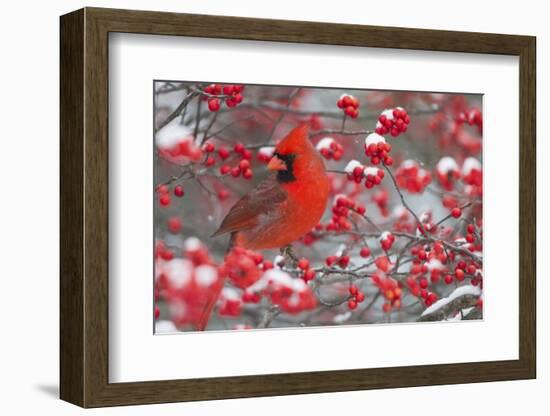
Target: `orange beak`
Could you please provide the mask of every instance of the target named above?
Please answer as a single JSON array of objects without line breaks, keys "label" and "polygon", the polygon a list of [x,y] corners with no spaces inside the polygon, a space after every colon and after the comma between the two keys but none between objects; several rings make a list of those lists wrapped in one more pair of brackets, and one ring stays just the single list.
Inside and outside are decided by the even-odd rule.
[{"label": "orange beak", "polygon": [[267,166],[268,171],[269,170],[276,171],[287,170],[287,166],[285,162],[276,156],[273,156],[269,162]]}]

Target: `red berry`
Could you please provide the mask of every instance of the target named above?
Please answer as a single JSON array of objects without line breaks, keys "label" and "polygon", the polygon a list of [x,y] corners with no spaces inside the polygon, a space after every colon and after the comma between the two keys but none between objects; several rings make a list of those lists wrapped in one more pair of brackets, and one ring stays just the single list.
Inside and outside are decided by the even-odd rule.
[{"label": "red berry", "polygon": [[230,155],[230,153],[228,149],[224,147],[222,147],[218,149],[218,153],[219,157],[223,160],[227,159]]},{"label": "red berry", "polygon": [[182,227],[182,222],[180,218],[178,217],[170,217],[167,224],[170,232],[176,234],[180,232]]},{"label": "red berry", "polygon": [[298,262],[298,268],[305,270],[309,268],[309,260],[305,258],[301,258]]},{"label": "red berry", "polygon": [[444,282],[448,285],[452,283],[453,281],[453,276],[449,274],[446,274],[444,278]]},{"label": "red berry", "polygon": [[457,268],[455,271],[455,275],[457,280],[459,281],[463,281],[465,277],[465,274],[463,270]]},{"label": "red berry", "polygon": [[350,260],[349,256],[345,255],[338,260],[338,263],[341,268],[346,268],[348,265]]},{"label": "red berry", "polygon": [[231,170],[231,167],[227,165],[224,165],[220,166],[220,174],[224,175],[228,174]]},{"label": "red berry", "polygon": [[467,232],[471,234],[473,234],[475,232],[475,228],[473,224],[468,224],[467,228]]},{"label": "red berry", "polygon": [[236,143],[234,147],[234,151],[241,154],[244,152],[245,148],[243,144],[241,143]]},{"label": "red berry", "polygon": [[349,290],[350,295],[355,296],[359,293],[359,291],[357,287],[358,286],[353,285],[351,286],[350,286],[348,290]]},{"label": "red berry", "polygon": [[456,207],[451,210],[451,216],[455,218],[459,218],[460,217],[462,213],[460,209],[461,208]]},{"label": "red berry", "polygon": [[356,301],[359,302],[359,303],[364,301],[365,297],[364,293],[363,292],[359,292],[355,297]]},{"label": "red berry", "polygon": [[246,179],[251,179],[253,176],[253,172],[250,168],[246,168],[243,173],[243,177]]},{"label": "red berry", "polygon": [[351,310],[355,310],[357,307],[357,301],[354,299],[349,299],[348,302],[348,308]]},{"label": "red berry", "polygon": [[208,107],[210,111],[215,112],[219,111],[220,107],[221,107],[220,100],[217,98],[212,98],[208,100]]},{"label": "red berry", "polygon": [[212,152],[216,149],[215,148],[214,144],[208,142],[203,146],[203,150],[208,153]]},{"label": "red berry", "polygon": [[360,251],[360,256],[364,258],[369,257],[371,253],[369,247],[362,247]]},{"label": "red berry", "polygon": [[160,196],[159,201],[160,205],[165,207],[169,205],[170,205],[171,201],[170,195],[166,193]]},{"label": "red berry", "polygon": [[304,272],[304,279],[306,282],[314,279],[316,274],[315,270],[311,269],[309,269]]},{"label": "red berry", "polygon": [[180,185],[176,185],[178,186],[175,186],[173,191],[175,196],[179,197],[183,197],[184,195],[184,190],[182,186]]},{"label": "red berry", "polygon": [[383,307],[383,311],[386,313],[392,312],[391,311],[392,307],[390,303],[384,303]]},{"label": "red berry", "polygon": [[248,160],[244,159],[240,161],[239,164],[240,169],[244,171],[245,170],[248,168],[250,168],[250,162]]}]

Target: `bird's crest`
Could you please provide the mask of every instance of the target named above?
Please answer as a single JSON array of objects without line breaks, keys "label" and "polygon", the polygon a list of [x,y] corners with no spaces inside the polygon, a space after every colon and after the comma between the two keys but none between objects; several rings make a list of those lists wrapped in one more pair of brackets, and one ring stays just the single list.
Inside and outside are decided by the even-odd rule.
[{"label": "bird's crest", "polygon": [[307,146],[311,146],[308,135],[309,131],[309,126],[306,122],[293,129],[285,138],[283,138],[276,146],[276,152],[282,155],[298,152]]}]

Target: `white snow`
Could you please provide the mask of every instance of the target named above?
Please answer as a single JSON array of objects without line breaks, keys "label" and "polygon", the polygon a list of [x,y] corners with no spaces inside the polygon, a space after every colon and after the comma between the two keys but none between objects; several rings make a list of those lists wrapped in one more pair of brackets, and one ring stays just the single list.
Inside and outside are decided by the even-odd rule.
[{"label": "white snow", "polygon": [[441,173],[445,174],[451,171],[459,171],[459,168],[457,163],[455,159],[451,157],[447,156],[440,159],[436,166],[436,170]]},{"label": "white snow", "polygon": [[272,146],[263,146],[265,147],[261,147],[258,151],[258,153],[269,157],[273,157],[272,156],[274,152],[274,147]]},{"label": "white snow", "polygon": [[222,297],[227,300],[241,300],[241,297],[238,291],[234,288],[229,287],[225,287],[222,291],[221,296]]},{"label": "white snow", "polygon": [[445,267],[444,266],[441,262],[440,260],[433,258],[428,262],[427,261],[426,266],[428,270],[428,271],[437,270],[444,270]]},{"label": "white snow", "polygon": [[346,173],[351,174],[352,174],[355,168],[358,167],[362,167],[362,165],[359,161],[355,160],[352,160],[348,162],[344,170],[345,170]]},{"label": "white snow", "polygon": [[[387,119],[392,120],[394,119],[393,110],[395,109],[391,108],[393,109],[385,109],[385,110],[381,112],[381,116],[382,115],[386,116]],[[396,108],[402,110],[400,109],[402,108],[398,107]]]},{"label": "white snow", "polygon": [[190,260],[178,258],[175,258],[170,261],[164,263],[163,267],[163,271],[167,276],[173,286],[177,288],[181,288],[186,286],[190,280],[192,276],[193,272],[193,264]]},{"label": "white snow", "polygon": [[373,176],[377,176],[380,169],[375,167],[365,167],[364,171],[363,172],[365,176],[371,175]]},{"label": "white snow", "polygon": [[247,291],[253,293],[260,292],[270,286],[276,288],[283,287],[287,287],[297,292],[301,292],[307,288],[307,284],[301,279],[294,279],[287,273],[279,269],[270,269],[263,274],[261,278],[248,288]]},{"label": "white snow", "polygon": [[338,314],[333,317],[333,322],[337,324],[343,323],[347,321],[352,315],[353,314],[349,311],[347,311],[341,314]]},{"label": "white snow", "polygon": [[372,133],[368,135],[365,140],[365,144],[367,147],[371,144],[377,144],[381,142],[384,143],[386,142],[383,136],[380,135],[376,133]]},{"label": "white snow", "polygon": [[330,137],[324,137],[317,143],[316,148],[319,151],[323,149],[330,149],[331,144],[334,142],[334,139]]},{"label": "white snow", "polygon": [[218,275],[217,269],[210,265],[199,265],[195,270],[195,279],[199,285],[205,287],[209,286],[214,283],[217,279]]},{"label": "white snow", "polygon": [[347,247],[345,244],[341,243],[338,248],[335,254],[337,257],[341,257],[344,253]]},{"label": "white snow", "polygon": [[480,171],[482,170],[482,166],[480,162],[476,159],[472,157],[469,157],[465,159],[465,160],[462,167],[462,173],[465,177],[466,176],[470,174],[472,170],[476,170]]},{"label": "white snow", "polygon": [[382,232],[379,239],[380,239],[380,241],[386,240],[391,234],[391,232],[389,231],[385,231],[383,232]]},{"label": "white snow", "polygon": [[160,320],[155,322],[155,333],[165,333],[178,332],[176,327],[174,323],[172,321],[166,320]]},{"label": "white snow", "polygon": [[191,237],[187,239],[186,239],[184,243],[184,250],[192,252],[192,251],[196,251],[202,248],[203,246],[202,242],[197,238],[195,237]]},{"label": "white snow", "polygon": [[161,148],[171,148],[177,144],[184,139],[188,140],[192,140],[192,135],[190,130],[186,126],[179,124],[179,119],[175,119],[170,123],[157,132],[156,137],[155,137],[157,146]]},{"label": "white snow", "polygon": [[481,289],[477,286],[469,285],[465,285],[457,288],[448,296],[440,299],[433,304],[429,307],[425,309],[421,316],[425,316],[433,313],[444,307],[458,298],[466,295],[477,296],[481,296]]},{"label": "white snow", "polygon": [[411,159],[406,159],[408,160],[403,161],[401,165],[402,168],[406,169],[410,169],[415,167],[419,167],[418,163],[415,161]]},{"label": "white snow", "polygon": [[284,267],[285,259],[282,255],[281,255],[276,255],[273,261],[274,266],[281,268],[283,265]]}]

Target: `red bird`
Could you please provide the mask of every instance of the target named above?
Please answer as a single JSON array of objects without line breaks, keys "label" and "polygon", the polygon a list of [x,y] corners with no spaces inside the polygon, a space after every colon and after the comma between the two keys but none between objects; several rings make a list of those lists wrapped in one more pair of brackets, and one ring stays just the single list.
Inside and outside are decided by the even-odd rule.
[{"label": "red bird", "polygon": [[[308,124],[304,124],[294,129],[276,146],[274,154],[266,167],[274,173],[238,201],[230,210],[212,237],[231,232],[230,246],[239,246],[249,249],[271,249],[284,247],[298,239],[311,230],[320,220],[325,210],[329,195],[330,187],[323,160],[308,138]],[[197,328],[202,331],[207,324],[215,302],[223,285],[222,279],[213,292],[212,298],[207,301],[203,315]]]}]

